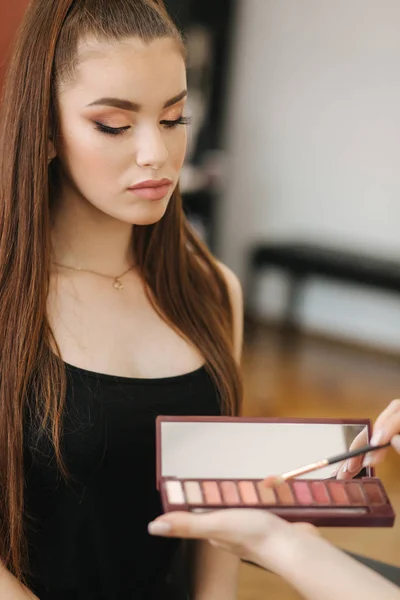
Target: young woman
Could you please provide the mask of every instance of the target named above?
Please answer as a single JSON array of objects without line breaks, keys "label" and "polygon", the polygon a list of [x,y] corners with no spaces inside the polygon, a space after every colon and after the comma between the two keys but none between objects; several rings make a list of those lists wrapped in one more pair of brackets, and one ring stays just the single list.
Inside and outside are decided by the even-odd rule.
[{"label": "young woman", "polygon": [[[183,538],[209,540],[214,546],[220,547],[237,556],[255,563],[278,574],[287,580],[306,600],[352,600],[357,597],[366,600],[374,600],[379,597],[388,600],[400,600],[400,589],[370,569],[340,551],[318,536],[317,530],[310,525],[302,524],[291,524],[270,513],[245,509],[219,511],[205,515],[197,515],[186,513],[172,513],[161,517],[149,525],[150,533],[159,536],[174,536]],[[374,425],[372,442],[377,444],[391,441],[392,448],[400,455],[400,400],[394,400],[379,416]],[[349,464],[343,475],[344,464],[340,469],[339,478],[348,478],[355,475],[362,468],[363,458],[349,459]],[[387,449],[372,453],[364,459],[364,464],[375,465],[381,462],[387,453]],[[364,445],[367,440],[360,434],[355,446]]]},{"label": "young woman", "polygon": [[[0,150],[0,556],[2,562],[0,597],[9,600],[30,597],[45,600],[106,600],[167,598],[166,582],[178,542],[149,537],[146,525],[161,513],[155,478],[155,419],[158,414],[195,415],[237,414],[241,397],[239,368],[242,332],[242,303],[240,286],[234,274],[215,260],[191,230],[184,217],[178,184],[186,146],[186,79],[182,40],[161,3],[154,0],[32,0],[14,49],[2,101]],[[228,600],[235,598],[237,559],[206,544],[198,546],[193,578],[193,599]]]}]

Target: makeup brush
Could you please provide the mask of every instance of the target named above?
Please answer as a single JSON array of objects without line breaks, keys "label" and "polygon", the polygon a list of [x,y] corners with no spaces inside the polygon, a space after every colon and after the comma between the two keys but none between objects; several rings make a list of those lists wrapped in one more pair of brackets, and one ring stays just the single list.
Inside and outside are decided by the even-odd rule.
[{"label": "makeup brush", "polygon": [[350,458],[365,454],[374,451],[389,447],[392,443],[390,442],[384,444],[372,446],[373,445],[366,445],[357,449],[333,456],[333,457],[324,459],[319,461],[279,475],[266,477],[263,481],[266,487],[276,487],[288,480],[327,466],[333,464],[344,461]]}]

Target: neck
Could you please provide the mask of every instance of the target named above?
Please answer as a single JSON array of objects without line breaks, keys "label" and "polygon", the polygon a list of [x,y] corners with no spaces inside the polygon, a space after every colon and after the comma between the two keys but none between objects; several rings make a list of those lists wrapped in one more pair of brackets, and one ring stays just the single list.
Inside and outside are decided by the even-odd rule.
[{"label": "neck", "polygon": [[132,225],[113,218],[99,210],[87,201],[75,193],[67,193],[57,199],[56,207],[53,213],[52,241],[53,251],[53,261],[64,266],[91,270],[112,276],[117,276],[133,265],[134,260],[132,248]]}]

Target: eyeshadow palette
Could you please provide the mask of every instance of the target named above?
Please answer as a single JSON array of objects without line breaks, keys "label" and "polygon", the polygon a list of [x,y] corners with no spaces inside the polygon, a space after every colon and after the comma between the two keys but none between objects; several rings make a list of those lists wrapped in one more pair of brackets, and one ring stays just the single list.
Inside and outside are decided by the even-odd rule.
[{"label": "eyeshadow palette", "polygon": [[367,420],[354,421],[310,419],[250,419],[217,417],[166,417],[157,417],[157,486],[160,491],[164,512],[180,510],[201,512],[226,508],[249,508],[269,510],[289,521],[302,521],[321,526],[384,527],[393,526],[395,515],[382,483],[376,476],[372,468],[363,469],[356,479],[340,481],[332,477],[332,466],[287,481],[274,489],[265,487],[263,481],[266,476],[281,473],[326,457],[348,451],[355,437],[366,428],[369,438],[372,424]]},{"label": "eyeshadow palette", "polygon": [[168,479],[163,480],[161,486],[161,494],[165,512],[184,510],[194,512],[200,512],[225,508],[260,508],[271,511],[291,521],[303,520],[321,526],[346,526],[351,518],[354,526],[372,525],[374,520],[380,526],[392,526],[394,515],[380,480],[375,478],[348,481],[328,480],[291,480],[274,489],[265,487],[262,480],[190,480]]}]

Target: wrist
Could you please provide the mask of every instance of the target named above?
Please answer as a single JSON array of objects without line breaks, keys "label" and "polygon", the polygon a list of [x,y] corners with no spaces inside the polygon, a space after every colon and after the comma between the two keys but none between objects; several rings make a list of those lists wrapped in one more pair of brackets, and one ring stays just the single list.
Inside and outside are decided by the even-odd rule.
[{"label": "wrist", "polygon": [[257,564],[282,576],[293,566],[293,562],[296,561],[302,546],[301,540],[304,536],[309,534],[296,530],[291,523],[281,522],[279,526],[270,531],[256,549],[252,558]]}]

